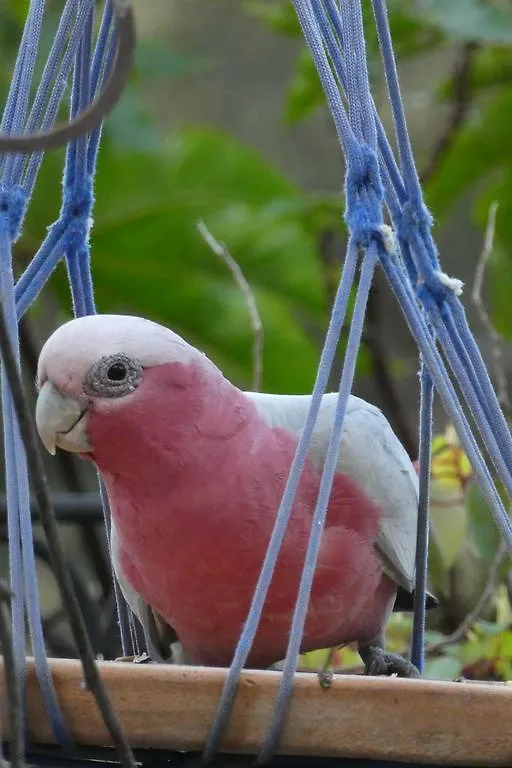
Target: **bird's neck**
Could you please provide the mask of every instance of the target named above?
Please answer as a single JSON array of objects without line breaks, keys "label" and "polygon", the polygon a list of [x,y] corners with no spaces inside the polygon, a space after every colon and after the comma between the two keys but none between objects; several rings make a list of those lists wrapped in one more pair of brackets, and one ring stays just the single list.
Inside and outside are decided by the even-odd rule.
[{"label": "bird's neck", "polygon": [[114,408],[90,416],[90,427],[94,448],[93,459],[108,486],[122,489],[122,493],[144,500],[169,499],[170,492],[176,500],[182,489],[201,488],[225,467],[227,462],[236,462],[251,441],[250,432],[264,427],[253,403],[217,371],[216,376],[206,375],[200,369],[192,374],[187,370],[181,387],[176,364],[167,377],[161,369],[148,370],[144,385],[144,396],[129,403],[126,408]]}]

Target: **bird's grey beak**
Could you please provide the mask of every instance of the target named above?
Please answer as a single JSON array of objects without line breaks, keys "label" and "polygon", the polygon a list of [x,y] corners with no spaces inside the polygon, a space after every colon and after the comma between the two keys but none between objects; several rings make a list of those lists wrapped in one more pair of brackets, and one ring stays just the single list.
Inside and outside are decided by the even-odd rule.
[{"label": "bird's grey beak", "polygon": [[87,408],[77,400],[62,395],[55,387],[51,381],[47,380],[42,387],[39,393],[36,406],[36,425],[43,444],[53,456],[56,451],[56,447],[75,453],[85,453],[92,450],[86,434],[87,422]]}]

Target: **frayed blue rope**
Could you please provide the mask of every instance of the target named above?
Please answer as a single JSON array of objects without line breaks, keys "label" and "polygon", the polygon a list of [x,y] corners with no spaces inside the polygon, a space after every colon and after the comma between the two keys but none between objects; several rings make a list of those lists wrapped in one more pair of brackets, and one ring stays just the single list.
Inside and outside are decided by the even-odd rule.
[{"label": "frayed blue rope", "polygon": [[432,379],[447,412],[454,424],[462,446],[468,457],[482,490],[485,499],[493,513],[500,531],[507,544],[507,548],[512,552],[512,525],[477,443],[473,435],[459,399],[442,360],[432,340],[423,315],[419,313],[415,299],[403,276],[387,256],[381,263],[393,291],[398,300],[412,334],[422,353]]},{"label": "frayed blue rope", "polygon": [[[74,298],[81,313],[94,311],[88,249],[87,244],[92,204],[92,177],[101,129],[95,129],[92,150],[89,155],[86,138],[77,140],[71,150],[71,175],[76,182],[65,187],[60,219],[51,229],[40,250],[14,290],[11,261],[11,243],[18,237],[29,197],[33,189],[42,158],[41,151],[28,156],[13,154],[3,159],[3,185],[0,197],[0,217],[3,221],[1,276],[3,300],[14,348],[18,349],[17,322],[36,296],[56,264],[64,256],[74,255],[71,278],[76,290]],[[9,544],[11,575],[13,590],[13,634],[18,681],[24,690],[26,676],[24,611],[25,599],[37,673],[46,707],[56,739],[62,746],[69,747],[71,740],[56,698],[44,645],[33,548],[26,460],[5,378],[2,382],[7,488],[9,504]],[[20,132],[24,129],[49,128],[54,122],[72,63],[76,59],[72,110],[78,112],[88,103],[93,87],[91,81],[92,1],[78,2],[66,4],[44,72],[27,120],[28,97],[38,46],[44,3],[32,2],[24,32],[17,66],[3,122],[4,130]],[[94,88],[101,81],[112,59],[112,53],[97,48],[93,65]],[[108,26],[102,24],[100,44],[104,46],[113,39]],[[112,22],[110,2],[104,16]]]},{"label": "frayed blue rope", "polygon": [[[510,550],[512,542],[512,527],[432,335],[431,322],[473,412],[477,425],[484,436],[501,474],[507,477],[509,471],[491,432],[494,422],[505,442],[504,455],[508,457],[512,442],[475,343],[463,316],[463,311],[448,282],[440,279],[439,259],[431,234],[431,217],[425,206],[408,136],[384,1],[374,0],[373,4],[399,148],[401,176],[370,95],[366,65],[360,1],[347,0],[338,8],[333,0],[326,0],[327,16],[321,3],[312,3],[308,0],[295,0],[297,15],[318,71],[350,173],[346,185],[347,210],[346,219],[354,241],[367,250],[371,245],[376,223],[382,220],[375,214],[383,183],[385,199],[396,231],[397,249],[379,248],[379,259],[422,354],[420,426],[420,491],[417,554],[416,598],[412,654],[418,667],[423,669],[425,606],[428,546],[428,507],[433,397],[435,385],[454,424],[486,498]],[[240,642],[224,689],[214,725],[203,758],[207,759],[213,755],[234,698],[238,677],[244,662]],[[272,728],[259,759],[267,759],[275,748],[283,722],[296,663],[290,650]],[[288,519],[280,516],[285,504],[291,509],[301,465],[294,461],[262,571],[270,584],[273,568],[268,561],[278,529],[281,542]],[[264,600],[260,579],[241,640],[248,642],[243,652],[247,658],[256,630],[263,603],[254,611],[257,600]],[[303,611],[308,599],[308,572],[299,591],[298,603]],[[291,634],[289,648],[299,649],[302,627],[296,624]],[[331,60],[338,82],[345,91],[349,110],[347,117],[327,55]],[[305,428],[296,456],[307,453],[309,435]],[[453,305],[457,323],[446,324],[448,307]],[[467,341],[467,352],[461,349],[461,340]],[[436,322],[436,312],[443,316],[442,322]],[[310,414],[314,424],[314,401]],[[357,302],[353,313],[362,311]],[[375,158],[376,146],[378,150],[379,168]]]},{"label": "frayed blue rope", "polygon": [[[13,622],[12,633],[17,677],[22,691],[25,691],[26,672],[25,647],[25,626],[24,615],[26,606],[34,656],[36,660],[38,678],[56,739],[61,745],[69,747],[72,742],[59,706],[46,654],[39,601],[37,574],[32,539],[32,527],[26,458],[18,427],[13,405],[5,374],[2,369],[2,402],[4,418],[4,436],[6,471],[6,486],[8,506],[9,539],[11,586],[13,593]],[[0,219],[0,278],[4,310],[14,349],[19,350],[18,331],[14,304],[11,253],[11,240],[13,228],[5,212]]]},{"label": "frayed blue rope", "polygon": [[[25,606],[27,611],[34,656],[36,660],[38,678],[56,740],[64,746],[71,746],[71,740],[59,706],[47,660],[40,612],[37,575],[32,540],[32,532],[26,459],[5,374],[2,369],[1,389],[4,420],[4,436],[6,471],[6,488],[8,500],[9,560],[12,592],[12,631],[16,677],[22,693],[22,701],[25,706],[26,663],[25,656]],[[19,349],[17,324],[15,311],[11,245],[19,236],[28,199],[27,194],[14,177],[16,154],[2,158],[1,168],[0,219],[0,279],[4,309],[13,347]],[[19,132],[25,121],[31,82],[37,53],[44,3],[32,2],[23,35],[13,81],[2,121],[5,130]]]}]

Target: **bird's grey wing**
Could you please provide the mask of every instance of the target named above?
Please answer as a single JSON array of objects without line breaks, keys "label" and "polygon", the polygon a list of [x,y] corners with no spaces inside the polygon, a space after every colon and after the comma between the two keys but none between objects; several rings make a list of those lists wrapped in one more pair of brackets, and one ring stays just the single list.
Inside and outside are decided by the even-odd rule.
[{"label": "bird's grey wing", "polygon": [[[357,397],[351,395],[348,401],[338,460],[338,471],[346,474],[362,488],[370,500],[380,507],[382,514],[380,529],[376,543],[385,571],[403,588],[411,592],[414,584],[416,540],[418,508],[418,478],[411,461],[387,420],[378,408]],[[310,401],[310,396],[294,395],[274,395],[255,393],[246,393],[271,426],[282,426],[299,435],[303,428]],[[323,468],[335,412],[337,397],[336,392],[324,395],[313,437],[309,454],[312,461],[319,469]]]},{"label": "bird's grey wing", "polygon": [[380,507],[382,514],[380,529],[376,542],[385,570],[404,589],[412,591],[414,585],[418,512],[418,477],[410,459],[382,412],[378,408],[352,395],[347,411],[338,463],[339,470],[348,474],[362,487],[370,500]]}]

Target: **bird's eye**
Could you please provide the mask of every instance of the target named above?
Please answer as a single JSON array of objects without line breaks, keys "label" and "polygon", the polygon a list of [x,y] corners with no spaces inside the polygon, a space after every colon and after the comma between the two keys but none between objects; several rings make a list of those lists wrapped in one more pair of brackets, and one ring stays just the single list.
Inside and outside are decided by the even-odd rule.
[{"label": "bird's eye", "polygon": [[107,372],[107,376],[109,380],[117,382],[123,381],[126,377],[128,372],[126,367],[124,363],[120,362],[117,362],[110,366]]},{"label": "bird's eye", "polygon": [[141,362],[122,353],[103,357],[95,363],[89,371],[84,382],[84,393],[90,396],[111,398],[120,397],[129,394],[135,390],[139,384],[142,376],[142,367]]}]

